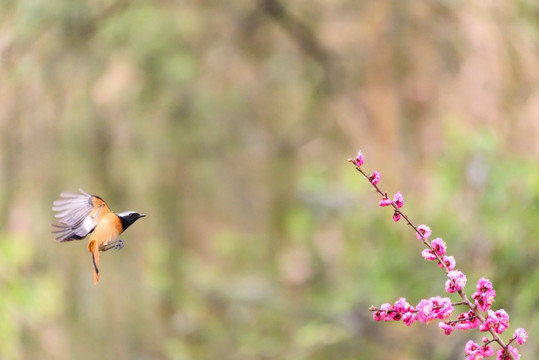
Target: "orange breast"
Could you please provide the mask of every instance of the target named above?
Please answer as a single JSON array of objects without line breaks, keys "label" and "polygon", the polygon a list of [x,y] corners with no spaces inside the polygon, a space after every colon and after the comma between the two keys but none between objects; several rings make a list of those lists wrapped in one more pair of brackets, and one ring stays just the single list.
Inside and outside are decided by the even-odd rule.
[{"label": "orange breast", "polygon": [[102,216],[99,222],[96,226],[89,239],[89,251],[95,243],[99,248],[104,245],[106,245],[116,240],[122,232],[122,225],[120,219],[114,213],[110,212]]}]

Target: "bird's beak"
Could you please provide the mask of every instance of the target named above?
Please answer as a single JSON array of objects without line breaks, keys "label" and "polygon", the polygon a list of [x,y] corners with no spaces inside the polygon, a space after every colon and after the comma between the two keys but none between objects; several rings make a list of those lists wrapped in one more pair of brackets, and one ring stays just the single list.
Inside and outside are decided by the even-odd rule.
[{"label": "bird's beak", "polygon": [[145,214],[139,214],[139,218],[144,217],[147,215]]}]

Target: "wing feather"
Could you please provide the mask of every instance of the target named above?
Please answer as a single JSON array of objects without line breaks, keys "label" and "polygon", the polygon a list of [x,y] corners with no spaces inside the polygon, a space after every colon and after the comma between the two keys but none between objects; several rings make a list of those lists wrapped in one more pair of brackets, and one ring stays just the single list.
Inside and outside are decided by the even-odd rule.
[{"label": "wing feather", "polygon": [[109,209],[104,202],[98,197],[91,195],[80,188],[78,193],[71,193],[65,192],[60,194],[60,198],[54,201],[52,209],[59,224],[52,224],[55,229],[52,233],[58,236],[55,238],[60,242],[82,239],[94,230],[101,208]]}]

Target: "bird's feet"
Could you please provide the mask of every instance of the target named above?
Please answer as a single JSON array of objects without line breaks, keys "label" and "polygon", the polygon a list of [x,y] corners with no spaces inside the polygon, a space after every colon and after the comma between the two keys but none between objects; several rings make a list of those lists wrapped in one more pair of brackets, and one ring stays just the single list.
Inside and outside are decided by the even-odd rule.
[{"label": "bird's feet", "polygon": [[124,246],[125,245],[124,240],[120,239],[118,239],[115,244],[114,249],[119,250],[121,250]]},{"label": "bird's feet", "polygon": [[125,240],[119,239],[107,245],[100,251],[106,252],[105,251],[112,249],[114,249],[119,250],[123,248],[125,244],[124,241]]}]

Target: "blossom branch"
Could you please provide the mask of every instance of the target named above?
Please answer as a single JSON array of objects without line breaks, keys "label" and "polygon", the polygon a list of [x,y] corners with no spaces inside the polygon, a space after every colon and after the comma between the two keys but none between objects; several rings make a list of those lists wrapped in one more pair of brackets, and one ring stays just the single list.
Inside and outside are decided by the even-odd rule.
[{"label": "blossom branch", "polygon": [[[423,250],[422,255],[427,261],[437,260],[438,266],[444,269],[449,279],[445,283],[446,292],[451,293],[457,292],[463,301],[452,303],[449,298],[435,297],[421,300],[415,308],[407,303],[405,298],[401,298],[393,304],[385,303],[379,308],[372,306],[368,309],[373,313],[373,319],[377,321],[403,320],[406,325],[411,325],[414,321],[428,322],[438,319],[444,320],[451,316],[456,305],[466,305],[470,310],[457,316],[457,320],[444,321],[438,324],[447,336],[455,329],[466,330],[479,327],[482,332],[488,331],[492,336],[491,340],[484,337],[482,347],[470,340],[466,345],[465,352],[467,359],[477,359],[494,355],[494,350],[488,345],[493,342],[499,343],[501,348],[497,354],[497,360],[509,359],[518,360],[520,356],[517,349],[509,345],[515,339],[520,345],[527,341],[527,332],[521,328],[517,329],[507,344],[498,336],[507,329],[509,320],[507,313],[502,309],[495,312],[490,309],[496,294],[489,279],[481,278],[477,284],[477,291],[472,295],[473,303],[463,291],[467,281],[466,276],[460,271],[455,269],[456,263],[454,257],[446,255],[446,244],[440,237],[430,241],[431,229],[424,224],[416,226],[401,209],[405,203],[401,193],[397,192],[391,201],[388,196],[378,185],[381,178],[380,174],[375,170],[372,174],[368,174],[360,167],[364,164],[365,156],[360,150],[355,158],[349,160],[355,167],[371,184],[382,197],[379,205],[383,207],[391,205],[394,209],[393,220],[397,223],[402,217],[409,226],[413,228],[418,238],[427,248]],[[482,314],[488,310],[487,318]]]}]

